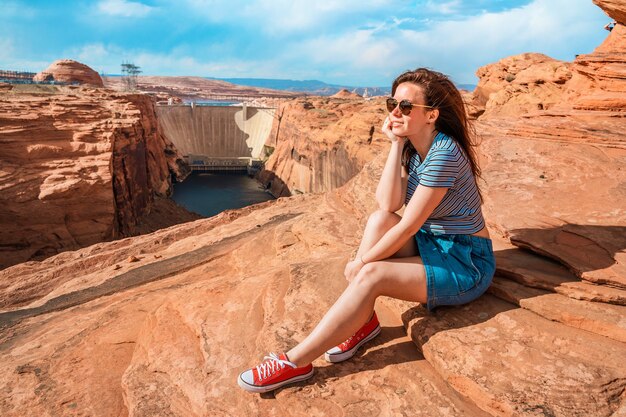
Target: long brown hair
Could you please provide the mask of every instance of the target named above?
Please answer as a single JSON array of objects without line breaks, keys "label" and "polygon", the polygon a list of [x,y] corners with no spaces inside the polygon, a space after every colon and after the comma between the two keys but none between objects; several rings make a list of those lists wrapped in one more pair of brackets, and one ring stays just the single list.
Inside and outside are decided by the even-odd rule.
[{"label": "long brown hair", "polygon": [[[481,171],[477,161],[476,148],[476,136],[474,128],[468,119],[466,110],[463,100],[459,91],[449,78],[444,74],[424,68],[419,68],[412,71],[407,71],[399,75],[392,84],[392,96],[394,95],[399,84],[406,82],[411,82],[421,87],[424,95],[425,104],[439,110],[439,115],[435,123],[435,129],[456,140],[465,152],[469,160],[475,181],[481,176]],[[403,151],[402,163],[408,171],[409,161],[416,152],[410,141],[406,141]],[[482,202],[482,195],[477,184],[479,195]]]}]

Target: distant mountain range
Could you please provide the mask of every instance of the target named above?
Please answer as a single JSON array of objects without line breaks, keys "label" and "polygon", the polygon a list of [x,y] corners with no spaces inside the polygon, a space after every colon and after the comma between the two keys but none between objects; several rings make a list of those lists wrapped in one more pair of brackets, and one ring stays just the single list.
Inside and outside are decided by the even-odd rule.
[{"label": "distant mountain range", "polygon": [[[311,95],[326,96],[334,95],[343,89],[353,92],[363,96],[383,96],[390,95],[391,91],[391,87],[359,87],[342,85],[330,84],[317,80],[300,80],[278,79],[250,78],[231,78],[201,77],[210,80],[216,80],[228,82],[237,85],[242,86],[280,90]],[[477,85],[469,84],[458,84],[457,88],[473,91]],[[105,74],[109,77],[116,77],[121,76],[118,74]],[[140,78],[147,76],[140,76]]]},{"label": "distant mountain range", "polygon": [[217,78],[207,77],[205,78],[225,81],[233,84],[260,88],[264,88],[288,91],[313,95],[327,96],[332,95],[344,89],[363,95],[367,92],[367,96],[373,96],[390,95],[390,87],[359,87],[329,84],[316,80],[298,80],[276,79],[246,78]]},{"label": "distant mountain range", "polygon": [[[219,78],[207,77],[205,78],[225,81],[233,84],[252,87],[265,88],[317,95],[325,96],[332,95],[344,89],[363,95],[367,92],[367,96],[375,96],[388,95],[392,92],[390,87],[360,87],[330,84],[317,80],[299,80],[277,79],[247,78]],[[469,84],[458,84],[456,88],[473,91],[477,85]]]}]

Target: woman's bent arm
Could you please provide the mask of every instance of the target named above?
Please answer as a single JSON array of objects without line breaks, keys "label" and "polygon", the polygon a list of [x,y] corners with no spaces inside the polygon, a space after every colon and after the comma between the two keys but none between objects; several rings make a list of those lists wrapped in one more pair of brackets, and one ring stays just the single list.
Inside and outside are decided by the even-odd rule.
[{"label": "woman's bent arm", "polygon": [[406,180],[402,174],[403,169],[401,163],[402,152],[404,145],[404,140],[396,140],[391,142],[391,147],[379,182],[376,191],[376,198],[379,208],[386,211],[393,212],[397,211],[402,207],[404,198],[403,191]]},{"label": "woman's bent arm", "polygon": [[400,222],[387,231],[371,249],[361,256],[360,262],[367,263],[388,258],[398,251],[406,242],[406,241],[414,236],[430,215],[443,199],[448,189],[441,187],[426,187],[419,185],[406,208],[403,216]]}]

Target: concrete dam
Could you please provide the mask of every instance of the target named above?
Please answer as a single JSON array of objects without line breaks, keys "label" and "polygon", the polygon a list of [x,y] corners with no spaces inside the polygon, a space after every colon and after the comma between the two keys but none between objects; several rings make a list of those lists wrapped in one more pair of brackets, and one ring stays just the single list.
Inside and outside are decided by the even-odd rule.
[{"label": "concrete dam", "polygon": [[250,173],[260,169],[265,153],[264,145],[271,131],[276,109],[272,108],[241,106],[176,105],[175,105],[157,105],[156,110],[159,122],[165,134],[185,157],[193,170],[200,171],[246,171]]}]

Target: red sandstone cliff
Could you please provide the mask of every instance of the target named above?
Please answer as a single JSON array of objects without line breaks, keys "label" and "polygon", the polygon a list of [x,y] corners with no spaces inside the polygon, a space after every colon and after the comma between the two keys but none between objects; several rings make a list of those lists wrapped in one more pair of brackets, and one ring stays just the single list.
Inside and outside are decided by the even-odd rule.
[{"label": "red sandstone cliff", "polygon": [[157,123],[152,101],[148,96],[120,94],[101,89],[34,85],[18,86],[0,96],[0,155],[1,167],[0,184],[2,204],[0,208],[0,267],[52,255],[61,251],[76,249],[102,241],[135,234],[140,230],[139,219],[151,211],[155,196],[169,197],[172,174],[180,179],[185,177],[188,170],[169,141],[163,136]]},{"label": "red sandstone cliff", "polygon": [[382,108],[382,100],[348,99],[328,97],[315,97],[317,98],[298,99],[282,103],[276,112],[277,116],[265,146],[273,150],[262,171],[258,176],[259,180],[271,189],[272,193],[277,196],[288,196],[295,193],[322,192],[336,188],[344,184],[363,168],[364,164],[386,148],[386,140],[382,139],[378,131],[386,115]]},{"label": "red sandstone cliff", "polygon": [[71,84],[83,84],[95,87],[103,87],[103,81],[98,73],[86,65],[76,61],[68,59],[65,59],[56,61],[43,71],[35,75],[34,81],[53,81]]},{"label": "red sandstone cliff", "polygon": [[[494,240],[498,270],[489,292],[471,304],[427,312],[420,306],[381,298],[376,306],[384,331],[350,362],[333,366],[318,360],[314,379],[262,397],[237,389],[235,375],[268,351],[284,349],[303,339],[346,285],[341,272],[357,245],[367,214],[375,209],[374,190],[383,165],[386,146],[377,130],[367,148],[369,127],[384,117],[382,103],[354,104],[365,117],[360,120],[337,101],[290,104],[282,117],[293,115],[294,127],[275,147],[278,162],[296,185],[295,163],[336,145],[340,134],[346,151],[364,167],[338,189],[283,198],[139,237],[100,244],[0,271],[0,366],[1,412],[2,416],[86,414],[97,416],[365,415],[488,416],[621,416],[626,414],[626,290],[624,279],[625,220],[623,112],[618,105],[626,77],[620,77],[626,54],[610,52],[611,61],[603,64],[605,42],[597,51],[567,66],[572,79],[548,91],[551,105],[543,109],[529,107],[543,90],[518,85],[501,113],[495,106],[478,119],[486,217]],[[609,37],[614,52],[626,41],[618,28]],[[580,106],[573,98],[595,97],[591,104]],[[305,175],[318,165],[301,162]],[[304,133],[297,133],[295,120],[304,120]],[[352,125],[336,116],[339,108]]]},{"label": "red sandstone cliff", "polygon": [[[590,54],[579,55],[573,63],[560,62],[535,54],[525,54],[505,59],[479,69],[480,82],[474,94],[473,104],[484,102],[484,113],[478,118],[477,129],[483,139],[482,149],[486,202],[483,208],[493,227],[517,245],[558,260],[587,282],[606,285],[610,288],[626,289],[626,258],[623,251],[626,246],[626,211],[626,172],[624,168],[626,149],[623,133],[626,110],[626,27],[619,23],[601,45]],[[501,208],[505,201],[509,208],[505,212]]]}]

